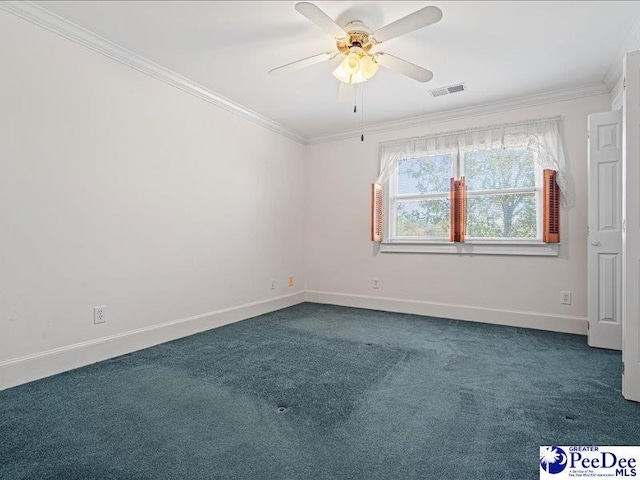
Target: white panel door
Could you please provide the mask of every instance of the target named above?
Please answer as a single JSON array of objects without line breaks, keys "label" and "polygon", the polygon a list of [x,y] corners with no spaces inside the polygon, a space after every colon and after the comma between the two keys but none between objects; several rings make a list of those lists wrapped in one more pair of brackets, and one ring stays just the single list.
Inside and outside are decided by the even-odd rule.
[{"label": "white panel door", "polygon": [[588,344],[593,347],[622,350],[622,111],[614,111],[588,115],[589,135],[589,153],[588,222],[589,226],[588,247],[588,309],[589,325]]},{"label": "white panel door", "polygon": [[623,124],[623,291],[623,396],[631,400],[640,401],[640,228],[640,50],[626,55],[624,61]]}]

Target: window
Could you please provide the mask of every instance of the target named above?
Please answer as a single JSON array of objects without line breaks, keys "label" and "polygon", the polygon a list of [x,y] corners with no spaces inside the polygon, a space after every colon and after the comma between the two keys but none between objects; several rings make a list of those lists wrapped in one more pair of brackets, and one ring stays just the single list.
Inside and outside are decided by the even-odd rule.
[{"label": "window", "polygon": [[465,152],[458,157],[450,153],[419,158],[407,158],[399,161],[397,173],[391,176],[389,183],[389,240],[430,241],[449,241],[451,229],[451,211],[450,186],[451,178],[465,178],[467,192],[466,225],[466,241],[481,240],[505,241],[514,240],[542,240],[542,171],[536,166],[532,152],[522,148],[516,149],[480,150]]},{"label": "window", "polygon": [[490,150],[466,152],[462,157],[462,174],[465,178],[467,187],[467,223],[466,238],[470,240],[475,239],[513,240],[519,239],[542,240],[542,171],[536,166],[532,151],[523,148],[515,149]]},{"label": "window", "polygon": [[391,211],[389,217],[391,221],[390,238],[398,239],[429,240],[449,240],[451,227],[450,180],[456,173],[456,168],[451,154],[445,154],[419,158],[410,158],[404,159],[399,162],[397,174],[390,180],[390,199]]},{"label": "window", "polygon": [[[381,156],[388,161],[379,178],[381,203],[378,208],[385,218],[372,219],[372,226],[377,224],[383,245],[382,251],[422,251],[476,253],[492,253],[488,245],[499,245],[495,253],[519,252],[503,248],[510,246],[528,246],[519,250],[525,254],[557,255],[557,246],[550,247],[549,243],[558,242],[559,194],[557,185],[565,184],[562,175],[564,160],[556,121],[534,121],[529,123],[451,133],[393,143],[388,147],[381,144]],[[427,246],[421,250],[410,246]]]}]

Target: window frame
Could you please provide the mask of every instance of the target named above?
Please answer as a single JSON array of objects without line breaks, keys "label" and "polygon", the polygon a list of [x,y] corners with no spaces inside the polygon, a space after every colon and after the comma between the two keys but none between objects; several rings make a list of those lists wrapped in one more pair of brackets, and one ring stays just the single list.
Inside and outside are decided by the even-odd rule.
[{"label": "window frame", "polygon": [[[513,243],[520,244],[523,242],[542,242],[543,236],[543,170],[534,160],[534,177],[535,185],[532,187],[505,189],[483,190],[467,190],[467,202],[474,197],[485,195],[515,194],[534,193],[535,197],[536,215],[536,238],[523,238],[511,237],[507,238],[501,237],[472,237],[468,235],[468,227],[465,242],[493,242],[507,244]],[[461,175],[468,179],[465,172],[465,154],[477,150],[461,151],[458,159],[460,168]],[[510,150],[527,150],[524,147]]]},{"label": "window frame", "polygon": [[[543,169],[534,161],[535,175],[535,186],[526,188],[473,191],[468,189],[467,194],[468,199],[490,192],[495,194],[506,193],[535,193],[536,211],[536,238],[493,238],[467,237],[464,242],[452,242],[449,238],[425,237],[400,237],[396,235],[397,219],[396,213],[399,200],[416,199],[436,199],[449,198],[450,191],[424,194],[407,194],[399,196],[397,192],[399,167],[391,174],[384,189],[384,233],[380,248],[380,252],[399,253],[445,253],[466,254],[559,256],[559,243],[546,243],[542,241],[543,223]],[[447,154],[452,156],[452,169],[455,179],[464,176],[464,157],[465,151],[445,152],[424,157],[414,156],[409,158],[425,158]]]},{"label": "window frame", "polygon": [[[397,212],[397,206],[400,200],[430,199],[432,200],[441,199],[450,200],[450,191],[421,194],[403,194],[401,195],[397,193],[398,177],[398,168],[393,172],[388,181],[388,186],[384,189],[385,203],[388,207],[385,211],[385,218],[383,242],[388,241],[395,243],[408,242],[413,243],[417,241],[425,243],[451,243],[444,238],[448,239],[449,233],[444,237],[419,237],[415,236],[409,237],[401,237],[396,235],[397,225],[397,215],[391,216],[391,212]],[[458,176],[459,163],[456,159],[457,153],[450,152],[437,154],[430,156],[452,155],[452,170],[454,177]],[[413,157],[408,158],[424,158],[426,157]]]}]

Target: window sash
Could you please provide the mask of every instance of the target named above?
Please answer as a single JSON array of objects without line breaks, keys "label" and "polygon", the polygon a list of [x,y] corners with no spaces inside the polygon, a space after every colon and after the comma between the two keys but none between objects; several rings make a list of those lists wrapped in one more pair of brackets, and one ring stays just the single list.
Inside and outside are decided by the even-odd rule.
[{"label": "window sash", "polygon": [[[449,237],[429,236],[399,236],[397,233],[397,211],[399,201],[414,200],[414,201],[429,200],[448,200],[450,195],[449,191],[441,192],[433,192],[422,194],[400,194],[397,192],[398,184],[398,170],[397,168],[389,178],[385,196],[384,218],[383,241],[406,241],[426,243],[440,243],[445,242],[449,243]],[[451,154],[452,171],[455,178],[458,174],[458,170],[459,164],[457,155]],[[417,157],[408,157],[408,159]]]},{"label": "window sash", "polygon": [[[394,212],[392,219],[388,222],[389,226],[392,231],[389,238],[396,240],[423,241],[440,242],[445,241],[449,242],[449,234],[438,236],[419,236],[413,235],[409,236],[397,234],[398,218],[397,212],[400,203],[404,203],[408,202],[417,201],[449,200],[449,193],[444,194],[430,194],[424,195],[419,198],[413,198],[397,197],[392,200],[390,207],[392,212]],[[451,219],[449,219],[449,231],[451,227]]]},{"label": "window sash", "polygon": [[[530,187],[506,189],[480,190],[467,190],[467,199],[469,200],[476,196],[486,195],[518,194],[535,193],[536,223],[536,237],[477,237],[469,236],[467,231],[467,239],[474,241],[487,241],[503,243],[515,243],[521,241],[542,241],[543,233],[543,170],[534,160],[534,176],[535,186]],[[460,152],[460,158],[458,158],[460,175],[464,175],[467,179],[467,183],[471,183],[471,179],[468,176],[465,170],[465,154],[477,151],[478,150],[465,150]],[[524,148],[517,148],[513,150],[527,150]]]},{"label": "window sash", "polygon": [[399,201],[425,200],[445,198],[449,198],[449,191],[444,192],[440,192],[424,194],[399,194],[394,197],[394,200]]},{"label": "window sash", "polygon": [[476,196],[493,196],[513,194],[515,195],[520,194],[536,193],[539,189],[535,187],[528,187],[526,188],[502,189],[478,190],[467,190],[467,197]]},{"label": "window sash", "polygon": [[[470,191],[467,192],[467,199],[479,196],[485,196],[511,194],[535,194],[536,222],[536,237],[478,237],[469,235],[467,229],[467,239],[475,241],[486,241],[512,243],[525,241],[542,241],[543,207],[543,200],[542,189],[537,187],[531,187],[527,188],[494,190]],[[538,182],[538,176],[536,173],[536,182]]]}]

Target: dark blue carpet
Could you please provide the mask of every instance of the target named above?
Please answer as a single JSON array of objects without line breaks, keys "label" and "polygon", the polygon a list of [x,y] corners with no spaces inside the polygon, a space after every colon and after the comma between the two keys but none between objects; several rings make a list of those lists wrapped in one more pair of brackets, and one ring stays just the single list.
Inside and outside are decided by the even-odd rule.
[{"label": "dark blue carpet", "polygon": [[0,392],[0,479],[293,479],[401,479],[539,479],[539,445],[559,444],[640,445],[640,405],[621,398],[621,354],[588,348],[584,337],[579,336],[307,303]]}]

